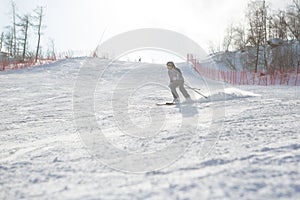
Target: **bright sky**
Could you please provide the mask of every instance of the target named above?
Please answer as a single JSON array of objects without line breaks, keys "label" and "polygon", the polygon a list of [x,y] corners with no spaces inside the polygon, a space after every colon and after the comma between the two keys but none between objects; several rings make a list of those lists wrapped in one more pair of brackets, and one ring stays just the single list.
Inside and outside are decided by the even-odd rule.
[{"label": "bright sky", "polygon": [[[224,31],[231,22],[240,21],[243,17],[248,0],[15,0],[18,14],[32,13],[32,10],[38,6],[45,6],[45,15],[44,24],[47,26],[44,32],[42,44],[46,50],[46,44],[49,44],[49,38],[54,39],[56,51],[81,50],[94,50],[97,46],[103,33],[104,33],[103,41],[113,36],[123,32],[139,28],[160,28],[172,30],[184,34],[194,40],[207,51],[210,41],[217,43],[221,41],[223,36]],[[10,10],[11,12],[10,0],[0,0],[0,32],[5,31],[4,27],[10,24]],[[292,0],[269,0],[276,9],[281,7]]]}]

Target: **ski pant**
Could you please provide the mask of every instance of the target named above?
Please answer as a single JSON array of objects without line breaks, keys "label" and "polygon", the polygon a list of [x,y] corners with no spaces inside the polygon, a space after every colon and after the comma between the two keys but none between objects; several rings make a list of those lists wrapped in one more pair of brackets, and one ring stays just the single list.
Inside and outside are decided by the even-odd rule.
[{"label": "ski pant", "polygon": [[174,99],[180,98],[179,97],[179,96],[176,90],[176,89],[178,86],[180,91],[186,99],[189,98],[190,98],[190,96],[184,87],[184,81],[172,81],[169,86],[170,89]]}]

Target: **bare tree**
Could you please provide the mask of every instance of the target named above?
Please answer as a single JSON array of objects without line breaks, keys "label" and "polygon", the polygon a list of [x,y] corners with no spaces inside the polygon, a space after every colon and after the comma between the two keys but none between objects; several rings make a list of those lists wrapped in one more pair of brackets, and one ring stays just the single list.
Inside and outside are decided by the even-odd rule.
[{"label": "bare tree", "polygon": [[4,32],[1,33],[0,42],[0,53],[2,50],[4,39]]},{"label": "bare tree", "polygon": [[248,39],[250,43],[256,50],[255,63],[255,67],[254,71],[257,72],[258,67],[259,63],[260,49],[262,46],[263,48],[264,63],[266,69],[268,64],[267,61],[266,43],[267,39],[267,8],[264,0],[262,1],[251,1],[248,5],[248,11],[247,16],[246,14],[249,24],[249,28]]},{"label": "bare tree", "polygon": [[48,46],[47,55],[48,59],[51,59],[56,60],[55,48],[54,41],[55,40],[51,39],[49,41],[50,44]]},{"label": "bare tree", "polygon": [[[299,63],[299,61],[298,56],[299,58],[299,52],[300,34],[300,0],[293,0],[293,3],[287,8],[286,15],[284,19],[285,24],[287,27],[289,32],[287,37],[293,40],[291,42],[292,44],[294,39],[298,42],[296,43],[298,44],[294,45],[293,54],[294,54],[292,58],[294,60],[297,59]],[[294,61],[293,60],[294,65],[294,66],[298,66],[298,64]]]},{"label": "bare tree", "polygon": [[15,57],[17,53],[17,42],[16,27],[16,5],[14,1],[12,0],[11,0],[12,16],[12,44],[13,42],[12,47],[12,55]]},{"label": "bare tree", "polygon": [[6,50],[10,56],[14,55],[12,54],[13,50],[13,30],[9,27],[8,26],[8,31],[6,33],[4,37],[4,45]]},{"label": "bare tree", "polygon": [[[264,67],[268,74],[270,71],[269,65],[272,63],[273,66],[283,71],[297,65],[300,51],[300,0],[292,0],[292,4],[284,11],[280,10],[276,11],[271,11],[265,0],[253,0],[249,2],[246,14],[247,24],[244,26],[240,24],[236,26],[230,25],[226,30],[223,45],[225,52],[223,56],[226,60],[223,59],[222,62],[225,63],[233,69],[236,61],[238,67],[239,63],[243,63],[243,67],[248,66],[254,67],[254,71],[257,72],[259,67]],[[230,48],[231,49],[241,50],[243,53],[238,55],[229,53]],[[215,54],[215,48],[211,48]],[[250,47],[245,46],[250,44]]]},{"label": "bare tree", "polygon": [[262,13],[262,18],[264,30],[263,43],[263,52],[265,69],[268,71],[269,69],[268,63],[267,48],[268,35],[267,31],[267,27],[268,11],[267,6],[265,0],[263,0],[263,4],[261,10],[262,10],[261,15]]},{"label": "bare tree", "polygon": [[233,44],[234,48],[240,50],[244,50],[248,41],[246,37],[246,33],[245,28],[242,24],[238,24],[240,25],[235,26],[233,32],[234,30],[233,40]]},{"label": "bare tree", "polygon": [[21,16],[23,17],[19,16],[18,17],[20,21],[20,23],[16,25],[19,27],[20,27],[20,34],[21,32],[20,38],[19,40],[23,47],[22,54],[22,60],[24,61],[26,57],[27,50],[28,36],[28,32],[30,24],[30,17],[27,13],[27,15]]},{"label": "bare tree", "polygon": [[33,25],[37,30],[37,36],[38,36],[37,40],[37,44],[35,57],[35,61],[36,63],[39,55],[40,48],[41,32],[42,27],[43,29],[42,25],[43,15],[44,17],[43,12],[43,7],[38,7],[35,11],[35,15],[37,15],[33,17],[34,21],[36,21],[38,22],[34,25]]},{"label": "bare tree", "polygon": [[208,42],[209,54],[216,54],[216,53],[221,51],[221,46],[219,42],[208,41],[210,42]]},{"label": "bare tree", "polygon": [[227,29],[226,30],[226,31],[223,43],[223,47],[225,52],[228,52],[230,47],[232,44],[233,39],[234,35],[234,27],[232,23],[231,23]]},{"label": "bare tree", "polygon": [[296,40],[300,41],[300,1],[298,0],[293,0],[293,5],[290,5],[287,11],[286,16],[285,23],[289,30],[291,34]]},{"label": "bare tree", "polygon": [[276,22],[276,38],[278,38],[282,40],[287,40],[288,38],[288,29],[287,25],[285,21],[286,16],[285,12],[281,11],[279,11],[278,15],[277,13],[277,18],[275,24]]}]

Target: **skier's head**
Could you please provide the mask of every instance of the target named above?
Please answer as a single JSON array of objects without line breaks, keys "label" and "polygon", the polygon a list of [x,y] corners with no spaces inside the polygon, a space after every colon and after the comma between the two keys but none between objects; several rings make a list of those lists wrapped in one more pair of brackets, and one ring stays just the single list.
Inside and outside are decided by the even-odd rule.
[{"label": "skier's head", "polygon": [[167,61],[167,65],[166,63],[168,69],[176,68],[175,67],[175,66],[174,62],[170,61],[168,63]]}]

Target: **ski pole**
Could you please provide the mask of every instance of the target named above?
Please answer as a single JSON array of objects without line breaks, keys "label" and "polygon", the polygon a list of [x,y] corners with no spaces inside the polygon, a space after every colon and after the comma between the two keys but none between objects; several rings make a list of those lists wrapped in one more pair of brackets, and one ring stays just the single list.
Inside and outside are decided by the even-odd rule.
[{"label": "ski pole", "polygon": [[189,89],[190,89],[199,94],[205,98],[207,99],[208,97],[204,95],[200,92],[197,90],[201,90],[197,88],[193,88],[186,84],[183,84]]},{"label": "ski pole", "polygon": [[200,91],[202,89],[196,88],[188,87],[191,89],[195,90],[199,90]]},{"label": "ski pole", "polygon": [[190,86],[185,83],[183,84],[190,89],[197,90],[202,90],[199,88],[195,88]]}]

